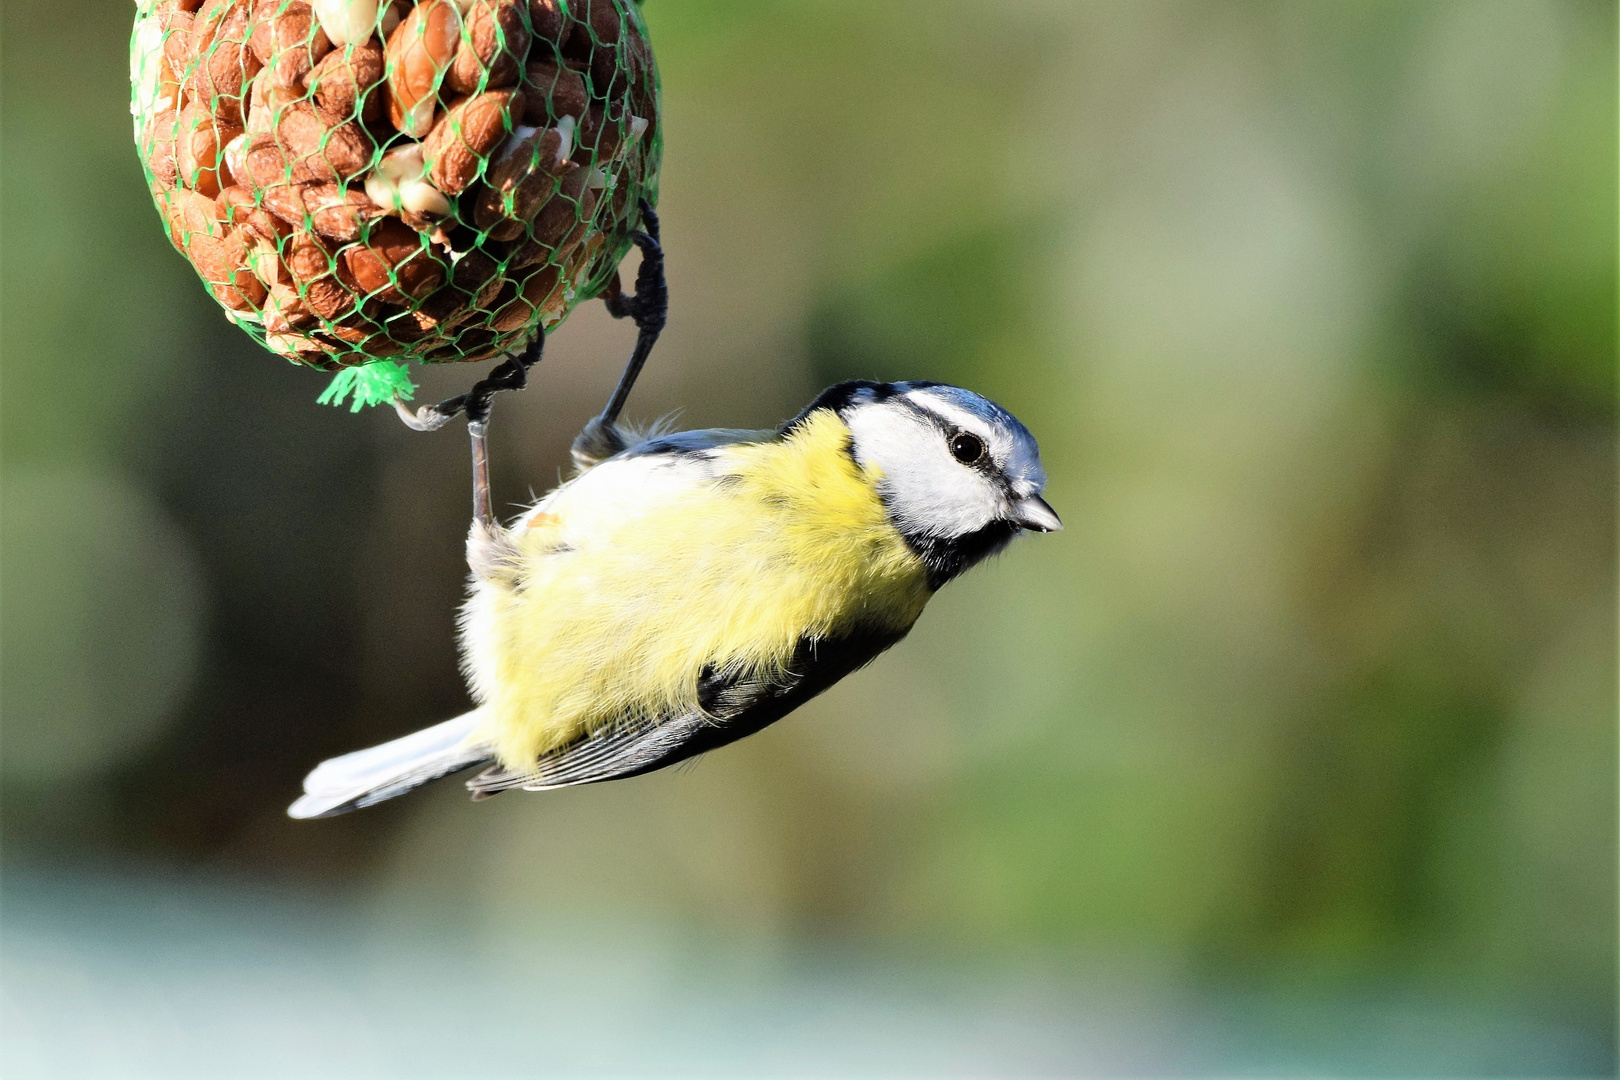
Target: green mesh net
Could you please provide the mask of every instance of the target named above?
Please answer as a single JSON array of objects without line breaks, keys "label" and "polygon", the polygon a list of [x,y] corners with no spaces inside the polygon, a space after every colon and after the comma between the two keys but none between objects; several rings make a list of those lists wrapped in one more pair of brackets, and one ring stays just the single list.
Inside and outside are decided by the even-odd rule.
[{"label": "green mesh net", "polygon": [[297,363],[342,373],[321,399],[360,406],[411,394],[407,363],[476,361],[521,348],[537,327],[554,328],[576,303],[598,295],[628,249],[642,199],[655,205],[662,143],[657,72],[639,8],[632,0],[140,0],[130,48],[135,136],[148,182],[174,245],[185,254],[231,319],[271,350]]}]

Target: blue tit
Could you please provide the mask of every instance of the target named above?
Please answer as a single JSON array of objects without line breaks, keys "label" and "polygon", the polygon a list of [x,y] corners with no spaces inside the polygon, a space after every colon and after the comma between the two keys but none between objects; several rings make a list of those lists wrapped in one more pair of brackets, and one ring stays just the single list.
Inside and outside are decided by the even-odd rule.
[{"label": "blue tit", "polygon": [[460,619],[463,664],[477,708],[459,717],[379,746],[328,760],[311,772],[289,813],[297,819],[332,815],[380,802],[452,773],[483,767],[467,785],[477,800],[511,788],[542,790],[630,777],[662,768],[760,731],[903,639],[938,588],[1007,545],[1021,530],[1056,531],[1062,522],[1042,497],[1045,478],[1035,438],[1014,416],[977,393],[942,384],[847,382],[830,388],[777,431],[703,430],[634,440],[615,435],[627,447],[566,481],[508,526],[476,519],[467,543],[472,586]]}]

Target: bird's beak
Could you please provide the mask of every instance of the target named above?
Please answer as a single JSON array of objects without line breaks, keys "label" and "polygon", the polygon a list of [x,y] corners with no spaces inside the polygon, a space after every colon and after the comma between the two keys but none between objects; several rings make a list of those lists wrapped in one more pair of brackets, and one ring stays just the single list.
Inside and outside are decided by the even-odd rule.
[{"label": "bird's beak", "polygon": [[1033,495],[1014,502],[1008,519],[1026,529],[1042,532],[1054,532],[1062,530],[1063,524],[1053,508],[1040,496]]}]

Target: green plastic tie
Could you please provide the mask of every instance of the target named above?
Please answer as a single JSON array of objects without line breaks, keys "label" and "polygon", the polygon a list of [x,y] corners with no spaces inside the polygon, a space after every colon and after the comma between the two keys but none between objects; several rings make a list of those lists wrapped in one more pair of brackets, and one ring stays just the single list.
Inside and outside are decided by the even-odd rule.
[{"label": "green plastic tie", "polygon": [[350,413],[359,412],[363,407],[391,403],[397,398],[411,401],[417,388],[410,379],[407,366],[389,360],[376,360],[360,366],[341,369],[317,400],[321,404],[339,406],[352,395]]}]

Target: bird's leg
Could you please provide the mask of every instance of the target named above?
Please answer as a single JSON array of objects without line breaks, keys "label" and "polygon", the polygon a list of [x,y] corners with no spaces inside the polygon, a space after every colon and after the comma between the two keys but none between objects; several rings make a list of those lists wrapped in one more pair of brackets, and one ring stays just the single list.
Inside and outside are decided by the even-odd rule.
[{"label": "bird's leg", "polygon": [[614,319],[630,317],[639,331],[636,345],[613,393],[602,412],[588,423],[573,443],[572,456],[579,467],[586,468],[624,449],[624,438],[615,425],[629,395],[666,323],[668,304],[668,294],[657,215],[649,203],[643,199],[640,204],[642,228],[630,234],[642,255],[633,296],[624,296],[616,273],[605,289],[603,300]]},{"label": "bird's leg", "polygon": [[537,328],[535,337],[521,353],[511,354],[465,394],[412,411],[399,399],[395,400],[396,411],[404,423],[416,430],[436,430],[460,413],[466,412],[471,445],[473,481],[473,516],[476,523],[493,525],[488,459],[487,428],[495,393],[521,389],[526,385],[528,370],[541,360],[545,343],[545,329]]},{"label": "bird's leg", "polygon": [[537,327],[535,337],[522,353],[512,354],[469,391],[465,407],[468,419],[468,430],[471,442],[473,479],[473,516],[475,521],[487,525],[494,525],[491,501],[487,441],[487,428],[495,393],[522,389],[526,385],[528,370],[542,358],[545,340],[545,329]]}]

